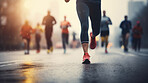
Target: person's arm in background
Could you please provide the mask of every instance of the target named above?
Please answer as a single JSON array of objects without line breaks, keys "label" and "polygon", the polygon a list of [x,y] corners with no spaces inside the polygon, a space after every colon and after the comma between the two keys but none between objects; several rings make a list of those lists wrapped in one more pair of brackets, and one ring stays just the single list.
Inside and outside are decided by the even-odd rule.
[{"label": "person's arm in background", "polygon": [[135,25],[132,29],[132,34],[136,33],[135,32]]},{"label": "person's arm in background", "polygon": [[43,27],[42,29],[41,24],[39,27],[41,32],[44,32]]},{"label": "person's arm in background", "polygon": [[107,23],[110,25],[112,25],[112,22],[110,18],[109,17]]},{"label": "person's arm in background", "polygon": [[71,25],[69,21],[68,23],[68,27],[71,27]]},{"label": "person's arm in background", "polygon": [[131,21],[129,21],[129,25],[130,31],[132,29],[132,25]]},{"label": "person's arm in background", "polygon": [[57,23],[54,17],[53,18],[53,25],[55,25]]},{"label": "person's arm in background", "polygon": [[122,30],[123,26],[123,22],[121,22],[120,27]]},{"label": "person's arm in background", "polygon": [[132,24],[130,20],[129,22],[129,27],[128,27],[131,34],[132,30]]},{"label": "person's arm in background", "polygon": [[45,21],[46,17],[44,17],[42,23],[42,25],[45,25],[46,23],[46,19]]},{"label": "person's arm in background", "polygon": [[61,21],[60,27],[62,30],[62,23]]},{"label": "person's arm in background", "polygon": [[20,36],[24,35],[23,34],[23,27],[22,25],[20,32]]},{"label": "person's arm in background", "polygon": [[35,30],[37,29],[33,29],[30,25],[30,32],[31,34],[35,33]]}]

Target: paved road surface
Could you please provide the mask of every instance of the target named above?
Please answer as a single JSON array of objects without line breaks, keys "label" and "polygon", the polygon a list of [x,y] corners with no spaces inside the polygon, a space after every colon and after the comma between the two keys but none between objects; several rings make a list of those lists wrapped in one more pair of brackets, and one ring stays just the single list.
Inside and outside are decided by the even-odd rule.
[{"label": "paved road surface", "polygon": [[49,54],[46,53],[46,50],[42,50],[40,54],[36,54],[34,50],[33,51],[32,50],[30,55],[24,55],[22,51],[4,52],[0,52],[0,83],[148,83],[148,56],[147,52],[142,53],[138,53],[131,51],[129,53],[125,53],[119,48],[113,48],[109,50],[109,54],[104,54],[104,49],[101,48],[93,50],[94,51],[90,50],[91,60],[91,64],[87,65],[81,64],[82,62],[82,58],[83,52],[82,54],[82,49],[68,49],[67,53],[63,55],[63,50],[61,49],[55,49],[53,53]]}]

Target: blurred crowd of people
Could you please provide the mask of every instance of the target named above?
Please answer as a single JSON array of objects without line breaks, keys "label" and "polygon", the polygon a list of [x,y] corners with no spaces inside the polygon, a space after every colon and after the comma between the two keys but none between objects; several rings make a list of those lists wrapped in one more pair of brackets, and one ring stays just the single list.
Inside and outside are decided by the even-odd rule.
[{"label": "blurred crowd of people", "polygon": [[[81,31],[80,35],[81,43],[83,50],[84,54],[83,59],[83,64],[90,64],[90,56],[88,52],[88,47],[90,47],[90,49],[95,49],[97,44],[96,40],[96,36],[100,34],[101,38],[101,45],[103,48],[105,44],[105,53],[108,53],[107,46],[108,48],[109,43],[108,39],[110,34],[109,31],[110,33],[109,25],[113,25],[112,24],[111,18],[106,15],[106,11],[104,9],[103,12],[103,16],[101,16],[101,0],[77,0],[76,7],[78,16],[81,26]],[[40,23],[37,23],[37,25],[34,30],[33,28],[32,28],[28,21],[26,21],[21,30],[21,35],[25,45],[25,54],[29,54],[31,35],[33,33],[35,33],[36,42],[36,46],[37,52],[38,54],[40,51],[40,47],[41,33],[44,32],[45,32],[45,36],[47,45],[47,53],[51,53],[53,50],[52,38],[53,32],[53,26],[57,23],[55,18],[52,16],[51,15],[49,10],[48,13],[43,19],[42,24],[43,25],[45,25],[45,30],[42,30]],[[128,52],[128,47],[129,37],[132,36],[132,48],[136,51],[140,51],[141,42],[141,38],[143,33],[140,21],[137,21],[136,25],[132,28],[132,24],[130,20],[128,20],[128,16],[125,16],[119,27],[121,28],[122,32],[121,31],[122,39],[122,43],[124,47],[124,52]],[[68,17],[64,16],[64,20],[61,22],[60,26],[62,34],[61,33],[62,40],[62,44],[64,51],[65,54],[66,52],[66,47],[69,43],[69,32],[68,28],[71,27],[71,26],[70,22],[65,19]],[[90,45],[89,42],[89,38],[88,34],[89,22],[88,18],[89,16],[91,21],[92,27],[92,31],[90,34]],[[76,33],[74,31],[73,33],[73,44],[77,43],[76,42],[76,36],[75,38]],[[65,0],[65,2],[69,2],[71,0]],[[133,35],[130,35],[131,34]],[[88,46],[89,45],[91,46]]]},{"label": "blurred crowd of people", "polygon": [[[41,49],[40,43],[41,39],[41,35],[44,31],[45,35],[45,37],[47,45],[47,52],[48,54],[52,52],[53,52],[53,46],[52,39],[52,35],[54,35],[53,32],[53,26],[57,23],[54,17],[52,15],[51,17],[50,11],[48,11],[46,16],[43,18],[42,25],[45,25],[45,30],[42,29],[44,28],[42,28],[40,23],[37,23],[36,27],[34,28],[33,29],[31,25],[30,25],[28,20],[26,20],[21,29],[20,33],[22,37],[24,44],[24,48],[25,50],[24,54],[29,54],[30,47],[31,35],[31,34],[35,34],[36,49],[36,53],[40,53],[40,47]],[[72,26],[71,25],[70,22],[65,19],[68,17],[64,16],[64,20],[62,21],[60,25],[61,31],[62,44],[64,51],[65,54],[66,52],[66,45],[69,45],[69,32],[68,28]],[[75,45],[76,47],[78,42],[76,40],[76,34],[74,31],[72,35],[73,35],[73,37],[72,46],[70,47],[75,48]]]}]

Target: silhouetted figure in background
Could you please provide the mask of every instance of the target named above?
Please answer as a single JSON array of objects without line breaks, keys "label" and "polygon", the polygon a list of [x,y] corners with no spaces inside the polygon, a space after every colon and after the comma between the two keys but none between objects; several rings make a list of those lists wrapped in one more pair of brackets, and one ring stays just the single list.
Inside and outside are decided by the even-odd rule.
[{"label": "silhouetted figure in background", "polygon": [[35,28],[35,35],[36,45],[36,49],[37,49],[36,53],[39,53],[40,51],[40,44],[41,38],[41,34],[43,31],[43,30],[40,24],[38,23],[36,27]]},{"label": "silhouetted figure in background", "polygon": [[72,33],[73,39],[73,41],[76,41],[76,33],[74,32]]},{"label": "silhouetted figure in background", "polygon": [[29,54],[30,46],[31,35],[32,31],[32,27],[30,26],[28,21],[25,21],[25,24],[22,26],[20,34],[21,34],[24,44],[25,52],[24,54]]},{"label": "silhouetted figure in background", "polygon": [[105,42],[105,53],[108,53],[107,48],[108,44],[109,30],[109,25],[112,25],[112,23],[111,19],[107,16],[106,15],[106,11],[104,9],[103,13],[103,17],[101,19],[101,45],[103,48]]},{"label": "silhouetted figure in background", "polygon": [[65,54],[66,52],[66,43],[68,46],[69,42],[69,34],[68,27],[72,27],[71,26],[70,22],[66,20],[66,16],[64,16],[64,21],[62,21],[60,27],[62,30],[62,41],[64,52]]},{"label": "silhouetted figure in background", "polygon": [[140,24],[140,21],[137,21],[137,24],[133,27],[132,31],[133,37],[133,41],[134,45],[133,43],[135,51],[137,51],[137,48],[139,52],[140,51],[141,43],[141,37],[143,32],[142,28]]},{"label": "silhouetted figure in background", "polygon": [[73,39],[72,40],[71,46],[72,48],[76,48],[79,47],[79,42],[76,38],[76,34],[77,35],[74,31],[72,34]]},{"label": "silhouetted figure in background", "polygon": [[[84,53],[83,59],[83,63],[81,64],[90,64],[90,54],[89,56],[88,51],[89,38],[88,34],[89,22],[88,17],[90,17],[92,25],[92,33],[90,35],[91,39],[90,46],[91,49],[95,49],[96,45],[97,45],[95,37],[100,33],[100,29],[101,13],[101,0],[77,0],[76,4],[77,12],[81,25],[81,42]],[[71,0],[66,0],[64,1],[68,2]]]},{"label": "silhouetted figure in background", "polygon": [[54,17],[50,15],[50,11],[49,10],[47,16],[44,17],[42,23],[44,26],[45,24],[45,36],[47,44],[47,50],[48,48],[47,53],[49,53],[53,51],[52,39],[51,41],[51,39],[53,31],[53,25],[57,24],[56,23],[56,21]]},{"label": "silhouetted figure in background", "polygon": [[130,33],[131,27],[131,21],[128,20],[128,16],[123,17],[125,18],[125,20],[121,22],[120,27],[122,30],[122,36],[123,40],[124,50],[126,52],[128,52],[128,41]]}]

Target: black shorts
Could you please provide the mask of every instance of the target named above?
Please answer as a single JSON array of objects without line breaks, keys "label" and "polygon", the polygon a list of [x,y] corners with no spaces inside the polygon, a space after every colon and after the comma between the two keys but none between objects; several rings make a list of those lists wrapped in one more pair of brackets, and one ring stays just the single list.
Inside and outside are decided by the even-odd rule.
[{"label": "black shorts", "polygon": [[101,37],[109,36],[109,31],[101,31]]}]

